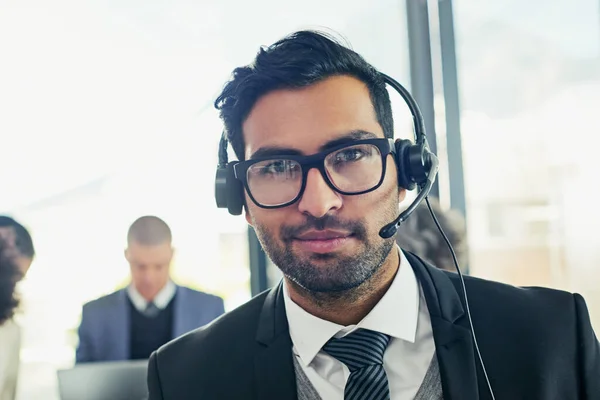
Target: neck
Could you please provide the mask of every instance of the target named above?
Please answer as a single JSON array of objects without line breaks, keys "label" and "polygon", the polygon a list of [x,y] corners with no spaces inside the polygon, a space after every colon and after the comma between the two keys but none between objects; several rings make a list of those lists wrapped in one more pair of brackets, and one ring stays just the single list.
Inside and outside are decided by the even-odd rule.
[{"label": "neck", "polygon": [[149,292],[140,290],[134,283],[132,283],[135,289],[146,302],[153,302],[158,294],[169,284],[168,280],[161,288],[154,292]]},{"label": "neck", "polygon": [[399,252],[395,246],[382,265],[373,276],[359,286],[342,292],[330,293],[319,293],[311,292],[299,286],[286,278],[285,281],[291,300],[307,312],[319,318],[341,325],[346,326],[358,324],[375,306],[381,299],[389,288],[399,268],[400,260]]}]

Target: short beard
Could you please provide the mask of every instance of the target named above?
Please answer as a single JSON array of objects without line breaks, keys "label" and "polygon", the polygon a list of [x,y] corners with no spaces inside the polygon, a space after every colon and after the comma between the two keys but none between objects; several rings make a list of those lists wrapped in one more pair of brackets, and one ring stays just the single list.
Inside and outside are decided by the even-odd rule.
[{"label": "short beard", "polygon": [[[328,215],[322,218],[308,217],[307,222],[299,226],[283,226],[281,229],[282,247],[265,227],[255,223],[256,233],[263,247],[271,259],[280,269],[285,277],[309,296],[318,304],[331,303],[342,298],[346,301],[351,301],[357,299],[370,290],[368,283],[380,269],[395,244],[394,238],[387,239],[378,244],[374,244],[369,240],[364,221],[357,222],[343,221],[335,217]],[[314,254],[308,259],[300,259],[293,251],[292,244],[293,238],[310,229],[318,230],[335,229],[351,232],[354,239],[360,242],[363,248],[356,254],[349,256],[341,256],[334,253],[330,254]],[[328,265],[319,265],[324,262]]]}]

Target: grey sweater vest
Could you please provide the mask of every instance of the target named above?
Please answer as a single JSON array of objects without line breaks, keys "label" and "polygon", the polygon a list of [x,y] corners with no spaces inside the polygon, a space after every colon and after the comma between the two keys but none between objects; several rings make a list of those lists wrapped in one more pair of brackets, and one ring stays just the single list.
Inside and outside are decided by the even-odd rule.
[{"label": "grey sweater vest", "polygon": [[[415,400],[443,400],[443,394],[437,358],[435,354],[427,371],[423,381],[414,399]],[[323,400],[318,393],[304,372],[295,355],[293,356],[296,378],[298,400]]]}]

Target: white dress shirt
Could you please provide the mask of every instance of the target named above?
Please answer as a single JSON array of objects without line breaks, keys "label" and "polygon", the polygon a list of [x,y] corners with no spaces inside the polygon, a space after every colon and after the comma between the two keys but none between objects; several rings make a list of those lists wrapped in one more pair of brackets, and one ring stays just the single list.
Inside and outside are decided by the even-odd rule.
[{"label": "white dress shirt", "polygon": [[[177,288],[173,281],[169,280],[165,286],[158,293],[152,301],[156,307],[161,310],[166,308],[175,295]],[[132,283],[127,288],[127,293],[135,308],[139,311],[143,313],[146,309],[149,303],[136,289]]]},{"label": "white dress shirt", "polygon": [[343,400],[345,385],[350,373],[344,364],[321,350],[322,346],[332,337],[342,337],[357,329],[362,328],[380,332],[390,336],[390,341],[384,355],[383,365],[387,375],[391,399],[396,400],[414,399],[429,367],[435,352],[435,348],[429,313],[420,286],[408,261],[402,251],[398,249],[400,253],[400,267],[389,289],[374,308],[358,324],[345,327],[316,317],[304,310],[291,300],[286,284],[284,284],[284,299],[290,334],[293,344],[293,351],[308,378],[322,398],[328,400]]}]

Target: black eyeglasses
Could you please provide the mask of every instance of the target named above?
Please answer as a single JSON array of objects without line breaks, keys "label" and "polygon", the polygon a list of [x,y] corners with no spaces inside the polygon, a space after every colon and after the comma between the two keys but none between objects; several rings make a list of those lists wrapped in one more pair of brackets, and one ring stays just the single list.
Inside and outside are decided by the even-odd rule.
[{"label": "black eyeglasses", "polygon": [[294,203],[302,196],[306,186],[308,171],[313,168],[317,168],[320,172],[328,186],[337,192],[344,195],[357,195],[367,193],[376,189],[382,184],[386,170],[386,158],[388,154],[395,152],[395,148],[393,139],[378,138],[353,141],[310,156],[293,155],[264,157],[236,163],[234,167],[235,177],[243,183],[252,201],[258,206],[264,208],[276,208],[285,207]]}]

